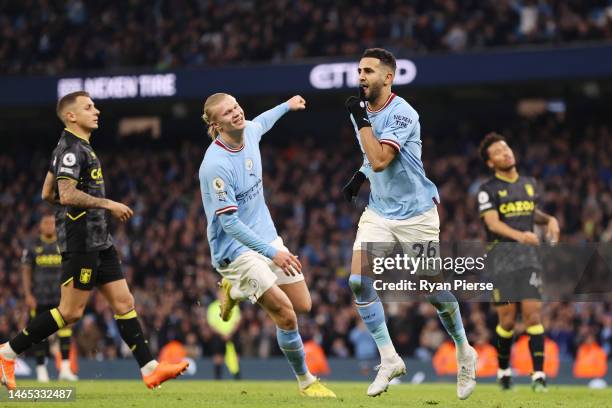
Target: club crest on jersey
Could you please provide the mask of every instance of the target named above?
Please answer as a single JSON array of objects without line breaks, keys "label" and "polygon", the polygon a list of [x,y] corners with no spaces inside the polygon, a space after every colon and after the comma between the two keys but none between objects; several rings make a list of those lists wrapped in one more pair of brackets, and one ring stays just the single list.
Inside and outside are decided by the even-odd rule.
[{"label": "club crest on jersey", "polygon": [[83,284],[86,284],[90,282],[92,273],[92,269],[86,268],[81,268],[80,273],[79,281]]},{"label": "club crest on jersey", "polygon": [[247,160],[246,158],[245,164],[247,171],[251,171],[253,168],[253,160],[249,158]]},{"label": "club crest on jersey", "polygon": [[498,193],[500,197],[506,197],[508,193],[507,190],[499,190]]},{"label": "club crest on jersey", "polygon": [[530,184],[525,184],[525,187],[524,185],[527,194],[531,197],[534,196],[534,189],[532,185]]},{"label": "club crest on jersey", "polygon": [[74,153],[68,153],[63,156],[62,162],[64,165],[69,167],[74,166],[74,165],[76,162],[76,157]]}]

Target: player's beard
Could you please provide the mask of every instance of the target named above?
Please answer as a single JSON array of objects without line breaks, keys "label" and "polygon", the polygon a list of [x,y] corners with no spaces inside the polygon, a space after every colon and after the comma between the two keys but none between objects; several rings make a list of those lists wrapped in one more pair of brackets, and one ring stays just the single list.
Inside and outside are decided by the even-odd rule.
[{"label": "player's beard", "polygon": [[365,98],[367,102],[371,103],[375,102],[380,95],[381,93],[381,87],[370,86],[368,87],[369,91],[369,96],[365,96],[367,97]]},{"label": "player's beard", "polygon": [[500,170],[504,172],[507,172],[512,170],[516,168],[516,164],[512,164],[504,167],[500,167]]}]

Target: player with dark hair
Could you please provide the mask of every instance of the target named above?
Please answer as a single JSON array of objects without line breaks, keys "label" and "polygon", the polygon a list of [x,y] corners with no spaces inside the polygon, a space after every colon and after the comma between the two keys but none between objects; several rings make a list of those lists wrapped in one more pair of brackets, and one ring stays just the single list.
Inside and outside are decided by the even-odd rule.
[{"label": "player with dark hair", "polygon": [[[364,51],[358,66],[360,97],[350,97],[346,102],[363,156],[363,165],[343,189],[345,198],[351,202],[366,178],[370,181],[371,192],[368,205],[360,219],[353,249],[353,255],[349,284],[354,294],[358,311],[379,349],[381,361],[376,378],[367,391],[368,396],[376,396],[387,390],[389,381],[406,373],[405,364],[394,348],[386,324],[383,306],[373,285],[372,279],[362,274],[362,268],[367,267],[367,253],[362,244],[377,243],[399,243],[406,247],[418,246],[437,247],[439,240],[439,218],[436,205],[440,202],[436,186],[427,178],[421,159],[421,138],[419,116],[415,109],[402,98],[392,92],[391,87],[395,76],[396,62],[393,54],[384,49],[375,48]],[[469,345],[463,325],[458,302],[450,291],[439,291],[427,296],[427,300],[434,306],[445,329],[455,342],[457,353],[457,394],[460,399],[466,399],[471,395],[476,385],[475,377],[477,358],[476,350]]]},{"label": "player with dark hair", "polygon": [[114,311],[120,335],[132,351],[139,365],[145,384],[148,388],[155,388],[165,381],[176,377],[188,367],[186,362],[172,364],[164,362],[158,363],[153,357],[137,317],[133,298],[121,269],[119,257],[113,245],[106,218],[107,211],[121,222],[127,222],[134,212],[126,205],[105,198],[105,185],[100,161],[90,144],[91,133],[98,128],[99,111],[87,92],[79,91],[63,96],[57,104],[57,115],[66,126],[53,153],[49,169],[44,182],[42,195],[43,199],[57,204],[55,214],[58,242],[62,258],[62,274],[61,293],[59,306],[38,314],[21,332],[7,343],[0,345],[0,381],[9,389],[15,389],[14,364],[17,356],[54,333],[81,318],[92,289],[97,286]]},{"label": "player with dark hair", "polygon": [[512,372],[509,366],[509,362],[517,311],[517,303],[520,303],[522,319],[527,327],[526,332],[530,335],[529,346],[533,362],[532,387],[535,391],[546,391],[546,377],[543,370],[544,358],[544,329],[541,318],[541,267],[535,247],[540,243],[538,236],[533,232],[534,224],[544,225],[550,243],[557,243],[560,234],[558,222],[554,217],[546,214],[537,208],[537,186],[534,178],[518,175],[514,153],[502,135],[495,133],[488,133],[482,141],[479,148],[480,155],[487,166],[494,171],[494,176],[481,185],[477,198],[480,213],[487,231],[489,267],[495,286],[493,295],[498,314],[499,322],[496,328],[498,357],[499,364],[498,379],[502,389],[510,389],[512,384]]}]

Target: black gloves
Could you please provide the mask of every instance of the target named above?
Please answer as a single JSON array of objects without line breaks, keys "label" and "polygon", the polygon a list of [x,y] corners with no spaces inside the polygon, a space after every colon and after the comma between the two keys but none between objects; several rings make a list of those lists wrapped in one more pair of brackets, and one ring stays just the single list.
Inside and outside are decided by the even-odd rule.
[{"label": "black gloves", "polygon": [[[367,114],[364,90],[360,85],[359,90],[359,97],[353,96],[349,97],[345,102],[345,106],[354,119],[358,129],[359,130],[364,127],[371,127],[371,125]],[[352,177],[342,190],[345,200],[350,203],[357,195],[366,178],[365,174],[358,170]]]},{"label": "black gloves", "polygon": [[371,127],[370,121],[369,121],[366,109],[366,105],[364,92],[362,86],[359,89],[359,97],[353,96],[349,97],[345,102],[345,106],[349,112],[353,117],[356,123],[358,130],[364,127]]},{"label": "black gloves", "polygon": [[346,201],[350,203],[357,195],[359,191],[361,186],[366,179],[366,176],[362,172],[358,170],[352,177],[346,185],[342,188],[343,195]]}]

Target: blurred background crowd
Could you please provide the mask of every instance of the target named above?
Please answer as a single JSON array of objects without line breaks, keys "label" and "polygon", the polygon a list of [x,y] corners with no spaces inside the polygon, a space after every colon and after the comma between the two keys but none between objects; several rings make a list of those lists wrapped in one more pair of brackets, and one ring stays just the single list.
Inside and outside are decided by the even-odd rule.
[{"label": "blurred background crowd", "polygon": [[[128,204],[136,213],[127,225],[112,222],[113,235],[136,300],[137,310],[155,351],[175,338],[185,344],[191,357],[209,356],[213,333],[206,320],[206,306],[215,299],[218,276],[211,267],[197,172],[209,139],[174,141],[172,147],[147,143],[136,147],[96,148],[96,133],[91,141],[102,161],[108,197]],[[274,221],[289,250],[299,254],[313,302],[312,312],[299,318],[303,336],[319,343],[330,357],[376,357],[376,347],[358,318],[347,282],[356,225],[369,193],[366,182],[355,205],[342,201],[341,188],[362,161],[353,132],[347,125],[337,140],[310,138],[297,132],[280,144],[262,139],[265,195]],[[559,219],[564,243],[612,242],[612,144],[612,128],[606,125],[606,117],[584,121],[571,120],[560,114],[549,114],[534,118],[515,117],[498,125],[517,155],[521,173],[535,176],[540,181],[541,208]],[[20,256],[24,244],[35,237],[38,220],[49,207],[39,198],[51,151],[25,149],[0,154],[0,296],[0,343],[24,325],[28,316],[21,285]],[[475,197],[480,183],[490,176],[478,156],[477,145],[484,133],[468,120],[453,134],[423,128],[423,156],[427,174],[438,186],[442,201],[439,207],[443,241],[484,239],[484,231],[478,216]],[[546,335],[558,343],[561,360],[572,360],[578,346],[588,338],[595,339],[612,355],[612,306],[607,303],[549,303],[544,308]],[[425,302],[386,303],[391,335],[401,355],[429,360],[446,337],[433,308]],[[77,326],[76,339],[81,356],[108,360],[132,354],[123,345],[110,309],[100,294],[95,294],[83,320]],[[245,301],[237,338],[243,356],[280,355],[275,338],[275,327],[260,309]],[[462,303],[464,322],[471,341],[481,343],[491,342],[497,320],[493,310],[488,303]]]},{"label": "blurred background crowd", "polygon": [[0,0],[0,74],[59,74],[88,70],[113,70],[132,67],[166,69],[258,61],[273,62],[294,61],[309,57],[358,56],[366,47],[383,46],[401,55],[441,51],[457,52],[538,44],[565,44],[612,39],[612,0],[342,0],[272,0],[229,1],[225,0],[134,0],[118,2],[89,2],[82,0],[25,0],[19,2]]}]

